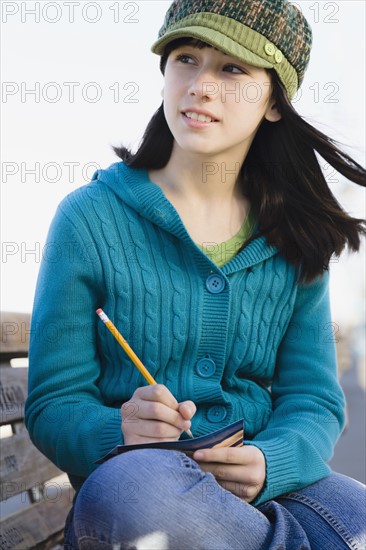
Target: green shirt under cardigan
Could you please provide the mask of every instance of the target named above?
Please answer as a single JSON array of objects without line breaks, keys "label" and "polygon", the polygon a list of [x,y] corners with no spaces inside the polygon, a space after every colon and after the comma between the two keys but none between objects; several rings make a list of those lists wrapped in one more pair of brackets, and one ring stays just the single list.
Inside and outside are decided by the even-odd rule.
[{"label": "green shirt under cardigan", "polygon": [[266,458],[266,483],[255,505],[294,489],[303,487],[328,475],[330,469],[326,462],[332,457],[334,445],[344,425],[344,396],[339,384],[329,305],[328,272],[310,284],[297,284],[293,267],[262,237],[257,238],[220,267],[192,241],[177,212],[158,186],[150,181],[146,170],[130,168],[122,162],[115,162],[107,170],[96,170],[91,182],[68,195],[60,204],[50,228],[38,279],[31,326],[29,362],[29,393],[25,410],[26,424],[34,444],[68,475],[76,487],[98,466],[94,463],[117,444],[122,444],[120,407],[145,380],[94,312],[101,307],[115,324],[157,381],[166,385],[179,402],[190,398],[197,406],[191,429],[195,437],[209,433],[243,417],[245,421],[245,443],[259,446]]},{"label": "green shirt under cardigan", "polygon": [[212,242],[196,243],[201,249],[217,266],[221,267],[235,256],[245,241],[251,236],[255,226],[252,212],[250,209],[239,231],[232,237],[228,240],[220,243]]}]

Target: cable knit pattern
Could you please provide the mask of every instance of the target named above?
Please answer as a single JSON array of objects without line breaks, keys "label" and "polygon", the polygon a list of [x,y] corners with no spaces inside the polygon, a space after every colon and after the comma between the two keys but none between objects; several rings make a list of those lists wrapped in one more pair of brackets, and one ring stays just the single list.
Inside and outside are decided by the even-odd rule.
[{"label": "cable knit pattern", "polygon": [[26,423],[32,439],[38,448],[68,474],[74,486],[78,486],[97,466],[94,462],[117,444],[122,442],[120,407],[145,380],[94,312],[100,306],[113,321],[158,382],[166,385],[179,401],[191,399],[198,405],[191,431],[198,437],[244,417],[245,443],[259,446],[266,458],[266,485],[254,505],[295,488],[305,486],[329,474],[327,463],[344,423],[344,397],[337,380],[335,346],[328,338],[330,316],[327,272],[311,284],[299,286],[292,266],[262,237],[258,237],[222,267],[218,267],[190,238],[177,212],[158,186],[150,181],[146,170],[131,168],[118,161],[105,170],[96,171],[90,183],[67,196],[60,205],[50,228],[48,242],[58,253],[53,257],[44,257],[39,274],[32,318],[30,350],[29,395],[26,404]]}]

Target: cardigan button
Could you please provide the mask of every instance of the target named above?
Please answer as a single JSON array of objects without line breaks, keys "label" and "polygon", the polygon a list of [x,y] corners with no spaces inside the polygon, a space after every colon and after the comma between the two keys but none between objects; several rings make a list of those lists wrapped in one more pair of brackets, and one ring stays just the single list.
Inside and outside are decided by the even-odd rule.
[{"label": "cardigan button", "polygon": [[227,411],[225,407],[220,405],[211,406],[207,413],[207,417],[210,422],[216,423],[220,422],[225,419],[227,415]]},{"label": "cardigan button", "polygon": [[209,292],[214,294],[219,293],[220,293],[224,290],[225,286],[225,280],[221,275],[217,274],[213,275],[210,275],[206,280],[206,287]]},{"label": "cardigan button", "polygon": [[216,365],[214,361],[210,358],[206,357],[201,359],[196,363],[196,371],[199,375],[200,376],[204,378],[207,378],[211,376],[215,373],[216,369]]}]

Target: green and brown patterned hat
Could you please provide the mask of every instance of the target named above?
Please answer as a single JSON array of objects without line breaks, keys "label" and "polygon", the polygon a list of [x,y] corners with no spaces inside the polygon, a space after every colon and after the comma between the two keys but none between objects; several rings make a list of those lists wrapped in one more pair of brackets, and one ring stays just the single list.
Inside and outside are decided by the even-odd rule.
[{"label": "green and brown patterned hat", "polygon": [[177,38],[186,37],[197,38],[246,63],[263,68],[273,68],[277,73],[291,100],[303,81],[305,71],[309,62],[312,39],[312,31],[310,25],[297,7],[286,0],[174,0],[167,11],[164,23],[159,32],[157,41],[151,47],[152,52],[162,56],[166,45]]}]

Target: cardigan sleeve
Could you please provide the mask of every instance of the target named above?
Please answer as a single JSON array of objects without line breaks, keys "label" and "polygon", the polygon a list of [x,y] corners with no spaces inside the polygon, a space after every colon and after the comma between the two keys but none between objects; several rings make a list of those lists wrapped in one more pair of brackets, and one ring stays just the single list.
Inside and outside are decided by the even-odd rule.
[{"label": "cardigan sleeve", "polygon": [[335,345],[337,328],[331,321],[329,293],[329,272],[325,273],[310,284],[299,285],[291,319],[278,350],[274,377],[271,388],[273,407],[271,416],[266,428],[255,436],[253,440],[246,442],[257,446],[263,453],[266,460],[266,482],[262,491],[252,504],[257,505],[286,492],[304,487],[327,476],[331,471],[326,462],[332,457],[334,446],[344,426],[345,420],[345,398],[338,381],[336,351]]},{"label": "cardigan sleeve", "polygon": [[25,420],[31,439],[40,450],[61,469],[72,475],[86,478],[97,466],[93,463],[117,444],[122,444],[121,419],[120,410],[105,405],[98,383],[101,371],[101,365],[97,343],[97,328],[98,318],[95,312],[100,305],[103,273],[97,249],[88,231],[86,220],[72,203],[72,199],[66,198],[61,204],[52,222],[43,252],[43,257],[38,277],[31,322],[29,365],[28,397],[25,406]]}]

